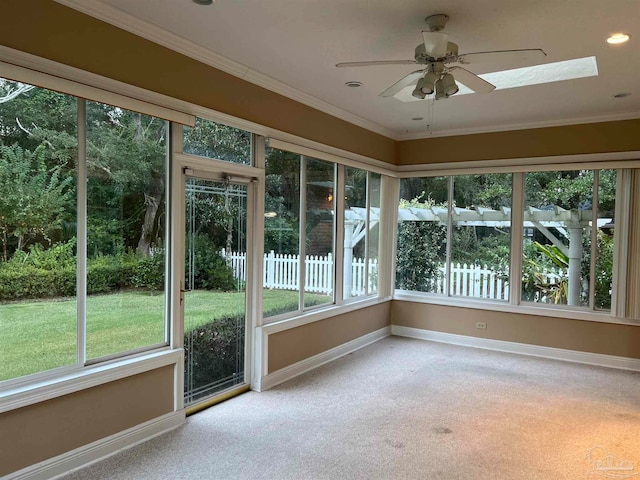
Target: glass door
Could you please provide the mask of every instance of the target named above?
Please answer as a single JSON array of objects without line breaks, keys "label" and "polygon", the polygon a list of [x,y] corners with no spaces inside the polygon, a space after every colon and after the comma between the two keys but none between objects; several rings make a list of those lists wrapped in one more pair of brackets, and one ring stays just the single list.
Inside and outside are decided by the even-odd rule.
[{"label": "glass door", "polygon": [[190,406],[225,392],[234,387],[245,383],[246,296],[245,292],[246,268],[247,185],[223,180],[216,180],[191,176],[187,173],[185,177],[185,271],[183,301],[185,366],[184,379],[184,394],[185,406]]}]

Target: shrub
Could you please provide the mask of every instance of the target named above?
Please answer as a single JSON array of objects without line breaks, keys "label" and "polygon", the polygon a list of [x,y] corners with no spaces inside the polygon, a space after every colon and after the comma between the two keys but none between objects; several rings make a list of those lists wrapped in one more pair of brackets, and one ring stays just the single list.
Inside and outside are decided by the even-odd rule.
[{"label": "shrub", "polygon": [[193,268],[193,274],[194,282],[193,289],[231,291],[237,289],[237,282],[233,275],[233,271],[226,263],[220,252],[220,248],[206,236],[202,235],[197,235],[193,238],[191,247],[194,251]]},{"label": "shrub", "polygon": [[[244,346],[244,316],[232,316],[218,319],[212,319],[209,323],[185,332],[184,347],[186,361],[194,367],[185,369],[185,387],[193,392],[210,386],[212,382],[230,377],[237,372],[242,372],[244,367],[244,349],[239,347]],[[203,391],[207,395],[210,391]],[[228,383],[221,387],[226,388]]]},{"label": "shrub", "polygon": [[66,267],[55,270],[47,270],[29,265],[12,264],[6,263],[0,270],[0,300],[10,300],[75,296],[76,289],[76,268]]},{"label": "shrub", "polygon": [[132,279],[132,287],[154,290],[164,290],[164,276],[165,270],[164,255],[158,254],[145,257],[139,258],[135,267]]},{"label": "shrub", "polygon": [[122,289],[129,288],[133,285],[133,278],[136,270],[137,260],[134,255],[120,255],[116,256],[111,256],[99,257],[89,260],[87,266],[87,294],[106,293]]}]

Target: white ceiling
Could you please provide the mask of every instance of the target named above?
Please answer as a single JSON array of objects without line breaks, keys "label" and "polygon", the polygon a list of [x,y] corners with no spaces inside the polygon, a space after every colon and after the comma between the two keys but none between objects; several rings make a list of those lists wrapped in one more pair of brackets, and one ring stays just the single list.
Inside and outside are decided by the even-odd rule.
[{"label": "white ceiling", "polygon": [[[158,27],[173,34],[159,40],[164,43],[185,49],[184,39],[203,47],[197,54],[211,62],[222,61],[221,65],[257,83],[394,138],[409,138],[640,117],[640,0],[481,0],[395,0],[217,0],[212,6],[198,6],[190,0],[57,0],[72,6],[158,41]],[[542,48],[548,55],[544,63],[596,56],[599,76],[476,94],[462,95],[437,102],[423,101],[404,103],[394,98],[380,98],[378,94],[406,74],[417,69],[415,65],[348,68],[336,69],[337,62],[397,59],[412,59],[415,46],[420,42],[425,16],[445,12],[450,18],[445,31],[451,40],[459,45],[460,53],[509,49]],[[626,45],[611,46],[604,41],[613,32],[627,32],[632,38]],[[353,80],[363,82],[360,88],[347,88],[344,83]],[[632,96],[616,99],[612,95],[628,91]],[[475,74],[489,71],[473,67]],[[425,117],[416,122],[412,117]]]}]

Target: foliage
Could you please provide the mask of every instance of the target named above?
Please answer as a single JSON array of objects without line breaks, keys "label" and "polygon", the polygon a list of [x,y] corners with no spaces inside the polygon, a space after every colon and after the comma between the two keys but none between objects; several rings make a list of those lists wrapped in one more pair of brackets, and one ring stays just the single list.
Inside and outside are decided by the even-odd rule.
[{"label": "foliage", "polygon": [[137,288],[146,289],[152,291],[157,290],[162,291],[164,288],[165,266],[164,255],[160,254],[156,254],[148,256],[144,256],[139,259],[132,277],[132,285]]},{"label": "foliage", "polygon": [[231,291],[237,289],[237,280],[234,278],[232,269],[226,263],[220,252],[221,248],[214,243],[207,235],[194,235],[190,240],[191,243],[188,249],[193,251],[193,255],[192,259],[187,259],[186,264],[190,270],[187,274],[193,278],[193,285],[188,285],[192,289]]},{"label": "foliage", "polygon": [[187,153],[218,159],[235,163],[244,163],[249,164],[251,160],[251,133],[243,130],[214,122],[198,118],[194,128],[185,127],[184,142],[184,151]]},{"label": "foliage", "polygon": [[185,356],[190,368],[185,368],[185,389],[192,392],[208,386],[215,379],[225,379],[237,372],[243,372],[244,368],[244,346],[245,322],[244,315],[233,315],[220,318],[213,318],[210,322],[185,332],[184,344]]},{"label": "foliage", "polygon": [[53,234],[62,227],[62,222],[74,196],[73,177],[63,176],[61,166],[47,166],[44,144],[39,146],[32,152],[24,149],[18,145],[7,146],[1,145],[0,150],[0,217],[1,240],[3,247],[3,260],[8,260],[8,244],[10,236],[17,238],[16,250],[22,250],[29,240],[41,239],[46,245],[51,245]]}]

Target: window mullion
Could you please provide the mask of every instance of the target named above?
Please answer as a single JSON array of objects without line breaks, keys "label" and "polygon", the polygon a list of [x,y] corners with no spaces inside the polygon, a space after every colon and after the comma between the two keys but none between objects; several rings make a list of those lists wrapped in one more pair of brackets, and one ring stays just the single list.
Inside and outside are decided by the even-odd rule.
[{"label": "window mullion", "polygon": [[306,284],[305,280],[306,268],[306,222],[307,194],[306,181],[307,160],[305,156],[301,155],[300,158],[301,163],[300,168],[300,196],[299,229],[299,260],[298,271],[299,279],[298,283],[299,289],[299,311],[304,311],[304,292]]},{"label": "window mullion", "polygon": [[589,278],[589,293],[588,304],[590,309],[593,310],[595,306],[596,261],[597,251],[598,214],[599,198],[599,170],[594,170],[593,173],[594,176],[593,181],[592,204],[592,213],[590,237],[591,238],[590,253]]},{"label": "window mullion", "polygon": [[447,223],[446,258],[445,271],[445,295],[450,297],[451,265],[451,259],[453,228],[453,200],[454,178],[453,176],[448,176],[448,197],[447,204],[448,204]]},{"label": "window mullion", "polygon": [[366,189],[365,204],[366,208],[365,217],[365,251],[363,281],[364,282],[365,296],[369,295],[369,283],[368,279],[369,265],[369,250],[370,242],[369,238],[370,228],[371,194],[371,172],[366,172]]},{"label": "window mullion", "polygon": [[514,173],[512,179],[512,197],[511,220],[511,253],[509,275],[509,302],[513,305],[519,305],[521,302],[522,286],[522,279],[523,253],[522,249],[523,243],[524,215],[524,185],[525,173]]},{"label": "window mullion", "polygon": [[333,273],[334,277],[334,302],[338,305],[342,304],[344,300],[344,291],[345,287],[344,282],[344,260],[345,216],[346,177],[344,165],[337,164],[337,178],[334,191],[334,206],[335,212],[334,217],[335,239]]},{"label": "window mullion", "polygon": [[86,323],[87,259],[87,201],[86,146],[87,142],[86,133],[86,100],[78,98],[77,115],[77,141],[78,147],[77,170],[77,266],[76,291],[77,313],[77,363],[83,366],[86,362]]}]

